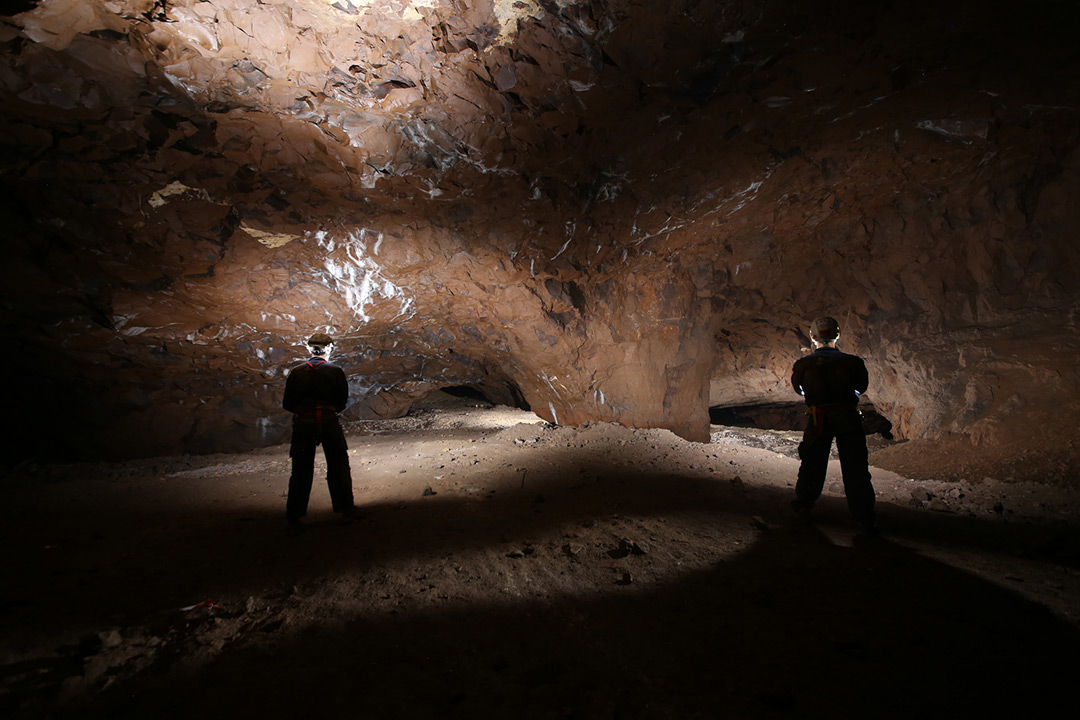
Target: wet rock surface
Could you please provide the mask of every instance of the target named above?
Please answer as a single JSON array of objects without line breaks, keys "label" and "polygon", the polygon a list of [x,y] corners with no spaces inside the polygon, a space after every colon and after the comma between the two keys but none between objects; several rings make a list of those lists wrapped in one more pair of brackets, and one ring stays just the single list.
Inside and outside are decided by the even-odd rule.
[{"label": "wet rock surface", "polygon": [[295,2],[41,0],[0,23],[4,233],[2,322],[10,329],[14,403],[23,417],[4,452],[15,460],[231,451],[279,443],[288,429],[279,405],[284,369],[299,359],[303,339],[317,328],[340,337],[337,359],[352,379],[351,420],[397,417],[440,386],[472,386],[494,401],[525,408],[558,425],[608,421],[707,439],[710,408],[787,402],[789,366],[807,344],[806,321],[825,312],[839,317],[845,347],[868,359],[871,399],[901,438],[952,444],[970,458],[1044,458],[1031,472],[1056,480],[1077,476],[1079,450],[1071,439],[1080,412],[1076,323],[1080,170],[1075,9],[1071,3],[835,3],[812,9],[798,2],[430,1]]}]

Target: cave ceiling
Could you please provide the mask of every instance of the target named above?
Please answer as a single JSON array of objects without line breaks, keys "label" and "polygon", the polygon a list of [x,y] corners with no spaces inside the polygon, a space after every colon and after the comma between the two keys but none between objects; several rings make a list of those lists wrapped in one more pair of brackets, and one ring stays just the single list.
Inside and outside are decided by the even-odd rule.
[{"label": "cave ceiling", "polygon": [[336,360],[350,375],[352,419],[401,415],[419,398],[440,387],[469,385],[496,401],[529,406],[548,421],[577,424],[595,420],[669,429],[694,440],[708,438],[708,407],[792,401],[786,378],[812,317],[829,313],[840,319],[847,348],[865,356],[873,377],[870,398],[905,438],[960,433],[991,443],[1008,427],[1034,428],[1049,411],[1076,415],[1080,393],[1075,363],[1080,173],[1076,3],[537,0],[206,0],[15,0],[0,7],[4,243],[4,316],[19,363],[18,404],[47,412],[73,455],[206,452],[278,442],[286,422],[279,404],[285,369],[303,355],[303,339],[318,329],[338,337]]}]

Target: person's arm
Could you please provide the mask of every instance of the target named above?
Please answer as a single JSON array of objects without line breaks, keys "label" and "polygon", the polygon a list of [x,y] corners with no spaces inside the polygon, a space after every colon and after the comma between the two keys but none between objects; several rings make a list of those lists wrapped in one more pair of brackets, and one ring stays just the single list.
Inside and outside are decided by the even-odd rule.
[{"label": "person's arm", "polygon": [[295,384],[293,381],[294,373],[290,372],[286,381],[286,385],[283,397],[282,404],[283,408],[289,412],[295,412],[296,403],[295,396]]},{"label": "person's arm", "polygon": [[864,394],[868,388],[868,373],[865,364],[861,358],[856,358],[857,362],[855,366],[854,389],[858,395]]},{"label": "person's arm", "polygon": [[334,407],[337,412],[342,412],[348,403],[349,389],[348,383],[344,371],[339,368],[335,367],[334,380],[334,388],[335,392]]},{"label": "person's arm", "polygon": [[794,391],[800,395],[805,395],[802,386],[802,381],[803,371],[799,362],[796,362],[793,367],[791,379],[791,383]]}]

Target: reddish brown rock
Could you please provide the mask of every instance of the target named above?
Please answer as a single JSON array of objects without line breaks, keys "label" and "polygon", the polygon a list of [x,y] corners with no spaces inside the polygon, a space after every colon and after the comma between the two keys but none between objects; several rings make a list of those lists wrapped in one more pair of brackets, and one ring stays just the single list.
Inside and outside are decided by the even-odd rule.
[{"label": "reddish brown rock", "polygon": [[[3,23],[1,77],[5,247],[3,315],[27,380],[14,393],[33,425],[48,421],[70,454],[145,454],[247,448],[281,439],[286,420],[277,406],[284,370],[303,353],[302,339],[318,328],[341,337],[337,357],[352,379],[351,418],[397,416],[434,388],[468,384],[496,401],[526,405],[551,422],[610,421],[706,439],[709,407],[797,401],[786,382],[810,318],[826,312],[839,317],[845,346],[866,358],[873,377],[869,396],[905,439],[963,434],[980,446],[1043,431],[1048,406],[1065,425],[1080,416],[1075,365],[1080,168],[1076,63],[1064,8],[1019,9],[991,3],[907,3],[887,10],[846,2],[812,14],[800,3],[481,2],[252,3],[45,0]],[[17,455],[45,451],[24,432]]]}]

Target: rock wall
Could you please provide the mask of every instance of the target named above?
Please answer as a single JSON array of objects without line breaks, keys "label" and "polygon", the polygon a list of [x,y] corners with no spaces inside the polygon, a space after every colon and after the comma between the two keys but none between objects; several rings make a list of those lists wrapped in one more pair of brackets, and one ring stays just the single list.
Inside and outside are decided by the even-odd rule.
[{"label": "rock wall", "polygon": [[868,359],[872,400],[905,439],[961,433],[984,445],[1038,431],[1050,414],[1064,425],[1080,416],[1076,328],[1080,168],[1074,11],[1069,3],[893,3],[541,1],[450,1],[42,0],[0,24],[5,248],[3,321],[15,342],[8,371],[22,378],[13,394],[26,419],[7,455],[139,455],[236,449],[280,441],[287,429],[279,404],[285,369],[301,357],[303,339],[317,329],[340,337],[337,359],[352,379],[351,418],[395,416],[440,386],[468,385],[560,424],[603,420],[706,439],[709,407],[793,401],[786,379],[812,317],[829,312],[842,321],[844,346]]}]

